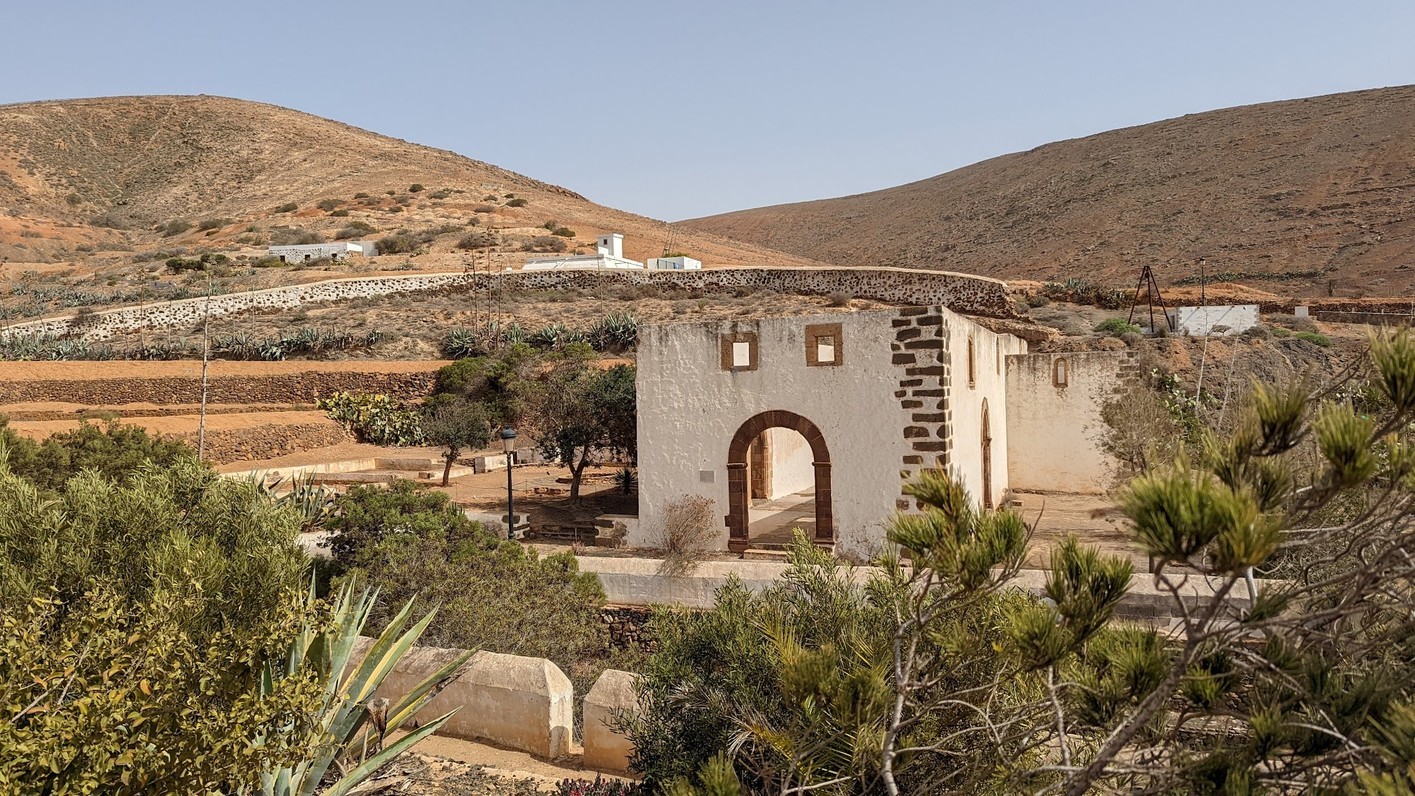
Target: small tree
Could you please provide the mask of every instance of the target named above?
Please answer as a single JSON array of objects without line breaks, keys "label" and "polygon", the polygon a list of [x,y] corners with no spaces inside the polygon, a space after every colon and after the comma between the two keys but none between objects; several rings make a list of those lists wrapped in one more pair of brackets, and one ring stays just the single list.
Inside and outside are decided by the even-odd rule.
[{"label": "small tree", "polygon": [[571,469],[571,498],[578,501],[583,472],[598,453],[613,451],[626,453],[632,457],[635,451],[636,424],[635,369],[622,364],[601,372],[585,358],[571,357],[547,375],[535,412],[536,442],[541,454]]},{"label": "small tree", "polygon": [[490,439],[490,428],[484,407],[480,404],[454,398],[433,403],[424,414],[422,425],[424,436],[429,443],[443,448],[444,468],[441,484],[445,487],[449,484],[451,466],[464,448],[478,449],[487,445]]}]

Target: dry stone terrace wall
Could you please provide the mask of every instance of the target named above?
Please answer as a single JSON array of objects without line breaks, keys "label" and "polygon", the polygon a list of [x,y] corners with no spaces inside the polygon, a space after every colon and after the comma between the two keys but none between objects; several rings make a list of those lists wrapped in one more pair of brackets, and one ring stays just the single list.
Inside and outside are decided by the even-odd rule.
[{"label": "dry stone terrace wall", "polygon": [[209,310],[212,317],[254,310],[290,309],[308,305],[406,293],[485,290],[489,280],[504,290],[540,290],[632,285],[676,286],[687,289],[756,288],[801,295],[825,295],[836,293],[900,304],[945,306],[958,312],[995,317],[1016,317],[1003,281],[949,272],[888,268],[724,268],[695,271],[517,271],[491,275],[452,273],[343,279],[262,290],[118,308],[95,313],[78,326],[69,316],[15,324],[0,332],[0,336],[19,334],[75,335],[91,340],[107,339],[115,333],[143,328],[192,327],[201,321]]},{"label": "dry stone terrace wall", "polygon": [[[94,363],[75,362],[69,363],[42,363],[46,371],[43,377],[20,379],[0,379],[0,404],[57,402],[93,406],[115,406],[138,403],[165,405],[199,403],[201,399],[200,363],[154,363],[150,373],[143,363],[133,365],[131,377],[83,378]],[[267,404],[288,406],[312,404],[316,398],[340,391],[383,393],[405,399],[421,398],[431,392],[437,368],[446,363],[433,361],[423,370],[378,370],[379,363],[361,363],[367,370],[319,370],[317,362],[313,367],[298,370],[272,367],[270,373],[221,374],[223,363],[212,363],[207,401],[214,404]],[[189,365],[175,373],[172,366]],[[31,363],[10,363],[18,367]]]}]

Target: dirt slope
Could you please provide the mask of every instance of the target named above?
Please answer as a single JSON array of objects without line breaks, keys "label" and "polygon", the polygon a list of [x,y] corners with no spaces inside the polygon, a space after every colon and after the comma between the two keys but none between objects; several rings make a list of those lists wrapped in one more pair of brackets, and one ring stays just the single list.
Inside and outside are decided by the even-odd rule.
[{"label": "dirt slope", "polygon": [[[359,236],[377,238],[404,228],[413,234],[476,220],[479,228],[502,231],[501,252],[518,251],[548,220],[577,231],[568,248],[591,246],[597,232],[618,231],[626,234],[626,255],[637,258],[661,255],[669,229],[661,222],[596,205],[571,191],[455,154],[382,136],[333,121],[274,106],[218,97],[152,96],[53,101],[0,106],[0,260],[37,263],[105,261],[105,252],[184,249],[228,252],[246,247],[255,253],[272,240],[271,227],[289,227],[327,238],[356,219],[375,229]],[[712,264],[807,264],[799,258],[689,230],[679,230],[672,245]],[[423,249],[430,254],[451,254],[460,236],[448,231]],[[155,228],[176,221],[192,227],[164,234]],[[299,208],[277,214],[275,209],[290,202]],[[528,203],[514,208],[507,193]],[[340,202],[320,210],[319,199]],[[525,259],[518,253],[507,264]]]},{"label": "dirt slope", "polygon": [[1074,276],[1132,284],[1141,263],[1158,265],[1165,285],[1197,276],[1196,258],[1206,255],[1210,274],[1289,294],[1325,294],[1328,280],[1336,280],[1336,295],[1393,295],[1415,291],[1415,86],[1403,86],[1218,110],[1062,142],[999,157],[915,183],[854,196],[747,210],[682,222],[687,226],[838,264],[942,268],[1004,278],[1053,279]]}]

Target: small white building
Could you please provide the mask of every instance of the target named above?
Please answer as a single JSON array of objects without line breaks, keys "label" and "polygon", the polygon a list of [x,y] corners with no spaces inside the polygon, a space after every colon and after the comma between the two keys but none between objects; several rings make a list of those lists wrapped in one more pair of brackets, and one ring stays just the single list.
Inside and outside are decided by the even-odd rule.
[{"label": "small white building", "polygon": [[598,236],[596,244],[596,253],[592,255],[572,255],[555,257],[530,259],[524,264],[523,270],[610,269],[615,270],[644,270],[644,263],[626,259],[623,255],[623,235],[619,233],[609,233]]},{"label": "small white building", "polygon": [[687,256],[652,258],[648,260],[648,268],[652,270],[699,270],[703,267],[701,261]]},{"label": "small white building", "polygon": [[1187,336],[1227,336],[1239,334],[1259,324],[1259,305],[1254,304],[1239,305],[1181,306],[1176,309],[1176,325],[1180,333]]},{"label": "small white building", "polygon": [[376,245],[370,241],[341,241],[330,243],[295,245],[269,246],[269,255],[279,257],[283,262],[290,263],[306,262],[318,259],[343,260],[353,256],[373,256],[377,254]]}]

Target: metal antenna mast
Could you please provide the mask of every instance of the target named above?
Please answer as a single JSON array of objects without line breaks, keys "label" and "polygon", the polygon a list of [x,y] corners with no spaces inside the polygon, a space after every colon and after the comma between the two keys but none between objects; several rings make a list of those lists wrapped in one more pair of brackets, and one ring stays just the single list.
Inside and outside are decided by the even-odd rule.
[{"label": "metal antenna mast", "polygon": [[1130,310],[1127,323],[1133,323],[1136,308],[1140,302],[1142,291],[1146,293],[1146,301],[1148,305],[1149,321],[1149,327],[1152,332],[1156,330],[1154,313],[1157,303],[1166,322],[1166,329],[1171,332],[1175,330],[1168,313],[1150,264],[1145,264],[1142,269]]}]

